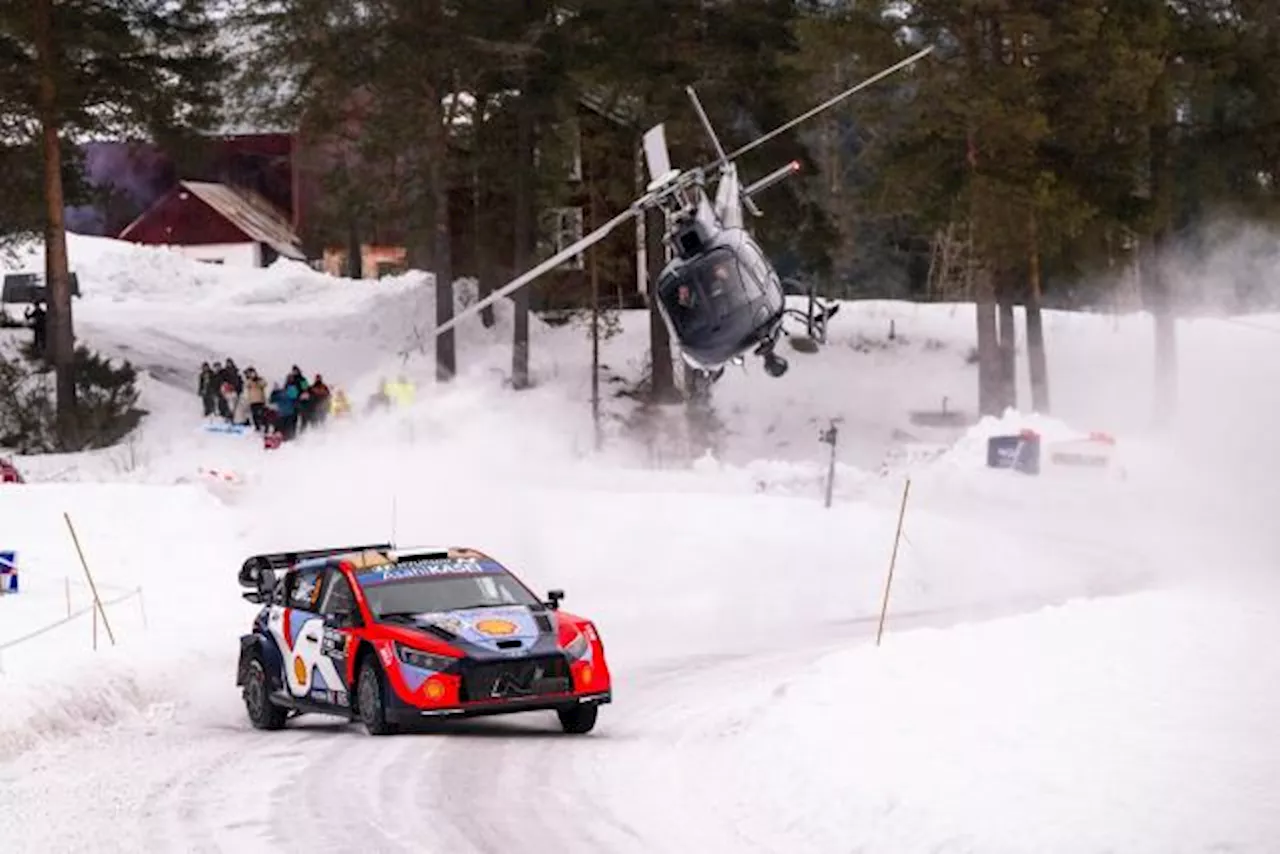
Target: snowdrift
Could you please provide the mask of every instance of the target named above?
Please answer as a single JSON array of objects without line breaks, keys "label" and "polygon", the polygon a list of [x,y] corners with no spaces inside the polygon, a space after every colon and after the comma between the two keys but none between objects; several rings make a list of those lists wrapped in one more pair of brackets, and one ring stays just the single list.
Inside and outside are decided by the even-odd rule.
[{"label": "snowdrift", "polygon": [[[191,667],[205,637],[220,636],[238,597],[233,571],[239,552],[234,546],[238,523],[201,488],[79,484],[75,486],[33,485],[0,490],[0,549],[16,552],[20,571],[20,593],[0,598],[0,664],[5,712],[0,728],[0,758],[32,743],[35,739],[68,735],[87,725],[99,725],[145,709],[152,698],[173,690],[171,680],[181,683],[180,668]],[[92,586],[77,552],[77,541],[105,607],[106,621],[94,619]]]}]

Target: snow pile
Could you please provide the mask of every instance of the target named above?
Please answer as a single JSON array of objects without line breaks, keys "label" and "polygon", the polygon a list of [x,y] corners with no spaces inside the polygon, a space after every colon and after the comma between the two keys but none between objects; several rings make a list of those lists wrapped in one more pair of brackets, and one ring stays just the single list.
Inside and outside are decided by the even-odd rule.
[{"label": "snow pile", "polygon": [[[666,775],[645,806],[656,813],[694,802],[764,850],[1128,852],[1269,851],[1280,836],[1280,742],[1274,737],[1280,714],[1280,658],[1270,653],[1280,641],[1280,628],[1266,603],[1278,593],[1274,585],[1252,591],[1260,598],[1243,606],[1236,590],[1213,588],[1161,592],[1074,603],[1028,615],[953,628],[887,632],[883,647],[863,646],[793,668],[739,674],[733,686],[721,686],[722,708],[684,721],[683,763],[700,772]],[[670,757],[636,746],[619,758],[627,774],[609,775],[611,805],[619,808],[666,769]],[[678,848],[683,827],[662,840]]]},{"label": "snow pile", "polygon": [[939,459],[939,463],[954,466],[975,469],[986,467],[989,439],[1002,436],[1016,436],[1029,432],[1038,436],[1040,441],[1042,466],[1049,467],[1049,447],[1088,441],[1097,431],[1081,431],[1056,418],[1032,413],[1023,413],[1008,408],[1001,417],[986,416],[973,426]]},{"label": "snow pile", "polygon": [[[238,612],[235,568],[243,557],[235,545],[237,521],[200,488],[81,484],[72,486],[34,484],[0,491],[0,549],[16,551],[20,569],[21,593],[0,599],[0,663],[5,713],[0,729],[0,755],[17,750],[41,736],[64,735],[77,727],[118,720],[168,689],[174,668],[190,666],[184,659],[203,650],[206,638],[221,638],[228,626],[226,615]],[[93,594],[76,546],[77,539],[106,610],[106,622],[98,620],[94,650]],[[15,645],[13,641],[47,629],[44,633]]]}]

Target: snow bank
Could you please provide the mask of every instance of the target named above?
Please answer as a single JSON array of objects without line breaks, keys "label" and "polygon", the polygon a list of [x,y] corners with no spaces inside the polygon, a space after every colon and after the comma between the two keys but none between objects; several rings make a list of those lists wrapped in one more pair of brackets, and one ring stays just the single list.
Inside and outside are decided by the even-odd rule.
[{"label": "snow bank", "polygon": [[[1270,653],[1280,641],[1280,630],[1266,602],[1279,592],[1271,585],[1249,606],[1233,591],[1198,589],[1075,603],[1031,615],[944,631],[890,632],[883,649],[864,648],[824,658],[798,673],[761,679],[752,696],[739,698],[734,712],[701,723],[707,740],[699,766],[707,770],[684,795],[716,812],[733,809],[731,821],[764,846],[821,850],[937,851],[942,839],[957,850],[1066,852],[1116,850],[1131,852],[1268,851],[1280,836],[1280,743],[1273,737],[1280,710],[1280,659]],[[765,812],[736,809],[734,802],[716,797],[763,769],[788,785]]]},{"label": "snow bank", "polygon": [[[231,626],[227,616],[239,613],[235,570],[242,555],[234,544],[239,537],[238,522],[201,488],[78,484],[74,485],[29,485],[0,491],[0,548],[18,552],[22,592],[0,598],[0,688],[6,710],[0,722],[0,756],[30,745],[38,738],[67,735],[83,727],[113,722],[138,711],[166,692],[212,637],[220,639]],[[106,622],[97,622],[97,651],[93,647],[92,592],[64,514],[70,517],[99,594],[106,605]],[[12,642],[49,627],[49,631],[13,646]],[[69,611],[77,616],[63,624]]]}]

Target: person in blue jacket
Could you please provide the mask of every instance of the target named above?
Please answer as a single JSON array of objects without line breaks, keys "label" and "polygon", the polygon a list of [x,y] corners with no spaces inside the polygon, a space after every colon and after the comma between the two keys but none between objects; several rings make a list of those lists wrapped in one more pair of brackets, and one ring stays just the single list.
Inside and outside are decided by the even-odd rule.
[{"label": "person in blue jacket", "polygon": [[276,409],[278,416],[278,426],[285,441],[291,440],[296,434],[298,415],[298,402],[299,392],[295,386],[281,388],[278,384],[273,386],[269,399],[270,405]]}]

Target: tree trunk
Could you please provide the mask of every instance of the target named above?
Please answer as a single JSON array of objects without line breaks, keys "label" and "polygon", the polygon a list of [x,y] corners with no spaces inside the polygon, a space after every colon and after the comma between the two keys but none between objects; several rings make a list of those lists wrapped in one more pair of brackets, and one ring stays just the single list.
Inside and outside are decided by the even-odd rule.
[{"label": "tree trunk", "polygon": [[[477,160],[472,169],[472,214],[474,269],[477,280],[477,295],[480,300],[487,298],[494,288],[493,279],[494,275],[493,266],[488,255],[490,246],[484,231],[483,202],[483,191],[479,158],[484,156],[483,132],[486,128],[485,119],[489,96],[486,92],[477,93],[475,111],[472,117],[474,155]],[[484,328],[492,328],[496,321],[494,309],[491,305],[481,309],[481,320]]]},{"label": "tree trunk", "polygon": [[348,240],[346,264],[346,276],[351,279],[363,279],[363,273],[362,242],[360,238],[359,230],[354,216],[350,216],[348,222]]},{"label": "tree trunk", "polygon": [[[437,112],[426,129],[432,215],[432,242],[436,296],[436,325],[442,325],[453,318],[454,311],[454,294],[452,268],[449,193],[448,144],[442,116]],[[436,376],[438,382],[447,382],[456,375],[455,329],[451,328],[435,337]]]},{"label": "tree trunk", "polygon": [[[534,221],[534,200],[531,182],[534,168],[534,125],[533,106],[529,101],[527,72],[523,77],[523,86],[517,110],[517,164],[515,180],[514,255],[515,274],[519,275],[532,266],[532,249]],[[513,293],[514,315],[512,384],[517,390],[529,387],[529,332],[530,286],[525,286]]]},{"label": "tree trunk", "polygon": [[979,366],[979,414],[999,416],[1002,412],[1001,366],[994,290],[990,271],[981,270],[976,273],[974,285]]},{"label": "tree trunk", "polygon": [[1016,330],[1012,270],[1001,269],[997,285],[998,318],[1001,409],[1018,408],[1016,360]]},{"label": "tree trunk", "polygon": [[649,314],[651,361],[651,400],[660,403],[679,402],[680,396],[676,387],[669,330],[658,308],[656,288],[659,276],[665,264],[665,256],[663,240],[663,217],[660,211],[650,210],[645,214],[648,218],[646,225],[646,255],[649,283]]},{"label": "tree trunk", "polygon": [[[597,452],[603,448],[603,438],[599,375],[600,365],[600,287],[598,271],[598,245],[589,248],[589,254],[591,293],[591,339],[592,357],[591,392],[594,447]],[[596,228],[595,211],[595,188],[593,183],[589,184],[587,229]]]},{"label": "tree trunk", "polygon": [[1172,216],[1171,149],[1169,73],[1167,69],[1151,91],[1149,139],[1151,195],[1153,203],[1151,234],[1140,257],[1141,284],[1144,305],[1154,315],[1155,363],[1153,420],[1157,427],[1167,426],[1176,413],[1178,375],[1176,323],[1167,279],[1162,268],[1169,227]]},{"label": "tree trunk", "polygon": [[36,45],[39,67],[39,110],[42,127],[43,171],[46,208],[46,283],[49,302],[47,309],[48,349],[55,369],[57,426],[59,446],[62,450],[77,450],[80,444],[77,415],[74,367],[74,340],[69,263],[64,215],[64,193],[61,174],[60,123],[58,112],[56,73],[58,61],[53,37],[52,0],[36,0]]},{"label": "tree trunk", "polygon": [[[406,261],[409,268],[429,272],[435,271],[433,224],[435,219],[435,201],[432,188],[423,184],[430,181],[432,152],[432,142],[424,139],[425,144],[407,152],[403,159],[404,178],[409,206],[402,214],[406,233]],[[441,120],[441,113],[428,107],[423,114],[423,126]],[[429,90],[423,97],[429,99],[434,97]]]},{"label": "tree trunk", "polygon": [[1026,331],[1029,374],[1032,396],[1033,411],[1040,414],[1048,414],[1050,410],[1049,386],[1041,307],[1042,297],[1042,278],[1036,215],[1032,212],[1028,225],[1029,232],[1028,249],[1028,276],[1026,294]]},{"label": "tree trunk", "polygon": [[[974,300],[975,306],[979,377],[979,411],[981,415],[1002,415],[1001,363],[993,273],[988,263],[977,263],[980,255],[979,242],[975,239],[980,233],[977,218],[979,196],[981,191],[979,169],[979,151],[974,119],[970,118],[966,129],[965,152],[968,196],[967,227],[966,285]],[[979,30],[979,10],[976,6],[969,10],[969,21],[960,29],[969,73],[977,75],[983,63]]]},{"label": "tree trunk", "polygon": [[[472,204],[474,240],[473,244],[475,273],[477,280],[477,295],[480,300],[487,298],[494,289],[494,269],[488,254],[489,244],[484,232],[484,219],[482,215],[483,195],[481,191],[480,169],[476,168],[473,175],[473,195]],[[481,309],[480,316],[484,328],[492,328],[496,322],[493,305],[489,305]]]}]

